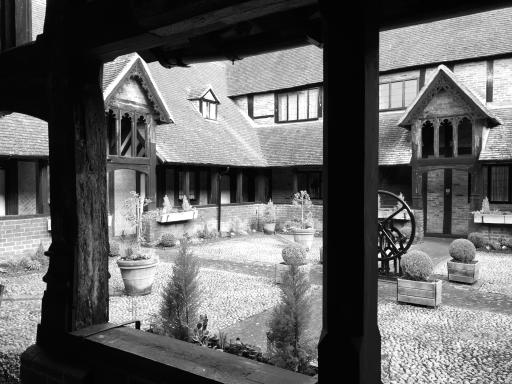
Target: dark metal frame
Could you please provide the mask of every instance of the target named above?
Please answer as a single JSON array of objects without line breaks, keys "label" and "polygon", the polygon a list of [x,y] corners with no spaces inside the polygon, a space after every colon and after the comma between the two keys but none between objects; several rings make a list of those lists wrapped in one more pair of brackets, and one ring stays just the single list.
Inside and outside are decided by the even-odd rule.
[{"label": "dark metal frame", "polygon": [[[414,241],[416,226],[414,214],[406,202],[393,193],[382,190],[378,190],[378,195],[387,195],[397,200],[397,209],[387,217],[382,219],[378,218],[378,254],[377,258],[381,263],[380,273],[386,274],[390,274],[389,262],[393,260],[395,273],[401,274],[401,268],[400,264],[401,256],[406,253]],[[394,224],[393,220],[401,211],[406,211],[410,218],[411,232],[409,236],[405,236]]]}]

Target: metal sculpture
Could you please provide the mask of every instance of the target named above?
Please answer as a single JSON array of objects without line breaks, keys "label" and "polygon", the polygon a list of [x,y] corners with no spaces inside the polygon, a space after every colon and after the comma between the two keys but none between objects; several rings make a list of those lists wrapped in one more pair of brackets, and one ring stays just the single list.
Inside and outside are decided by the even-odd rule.
[{"label": "metal sculpture", "polygon": [[[414,241],[416,226],[414,214],[403,198],[385,190],[378,190],[379,202],[378,225],[378,261],[380,262],[379,273],[387,275],[390,274],[390,262],[393,261],[394,269],[394,273],[399,275],[401,274],[400,261],[402,255],[406,253]],[[384,208],[380,206],[380,202],[383,198],[394,203]]]}]

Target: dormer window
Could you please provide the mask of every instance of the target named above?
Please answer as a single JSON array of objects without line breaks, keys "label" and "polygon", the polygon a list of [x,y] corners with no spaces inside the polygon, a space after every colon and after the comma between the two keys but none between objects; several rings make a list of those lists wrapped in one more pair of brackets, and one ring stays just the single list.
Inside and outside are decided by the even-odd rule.
[{"label": "dormer window", "polygon": [[218,99],[213,92],[211,88],[208,85],[207,87],[195,88],[189,89],[188,94],[188,99],[194,103],[195,107],[204,118],[210,120],[217,120],[218,114],[217,108],[220,103]]},{"label": "dormer window", "polygon": [[199,108],[201,113],[204,118],[211,120],[217,120],[217,106],[218,102],[213,102],[209,100],[203,99],[200,100]]}]

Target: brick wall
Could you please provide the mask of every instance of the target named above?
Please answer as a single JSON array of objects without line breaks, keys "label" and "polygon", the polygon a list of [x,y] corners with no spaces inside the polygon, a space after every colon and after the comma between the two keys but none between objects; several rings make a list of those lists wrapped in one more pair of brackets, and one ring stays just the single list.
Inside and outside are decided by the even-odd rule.
[{"label": "brick wall", "polygon": [[[500,238],[505,238],[512,241],[512,225],[487,224],[483,224],[473,223],[470,227],[470,232],[478,232],[484,235],[486,239],[496,241]],[[473,215],[471,215],[471,221],[473,221]]]},{"label": "brick wall", "polygon": [[0,220],[0,262],[19,259],[23,255],[27,253],[33,253],[38,247],[41,241],[46,250],[51,242],[51,233],[48,229],[47,221],[48,215],[28,218],[19,217]]},{"label": "brick wall", "polygon": [[[203,229],[206,224],[210,230],[217,230],[217,206],[198,207],[198,215],[197,219],[178,223],[159,223],[155,221],[151,223],[148,229],[147,236],[148,241],[155,241],[159,239],[163,233],[172,233],[178,238],[182,236],[185,232],[192,235]],[[233,231],[235,226],[248,231],[252,229],[262,230],[263,223],[262,219],[264,211],[265,204],[255,203],[248,204],[237,204],[223,205],[221,208],[221,231],[226,232]],[[276,204],[277,226],[282,225],[288,221],[292,221],[297,214],[300,215],[298,208],[289,204]],[[311,209],[316,229],[322,230],[323,216],[323,205],[313,205]]]}]

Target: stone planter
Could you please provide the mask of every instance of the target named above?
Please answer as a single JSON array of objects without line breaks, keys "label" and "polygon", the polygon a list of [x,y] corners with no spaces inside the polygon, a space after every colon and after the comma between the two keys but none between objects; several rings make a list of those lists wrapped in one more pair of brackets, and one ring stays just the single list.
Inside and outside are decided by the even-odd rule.
[{"label": "stone planter", "polygon": [[293,232],[294,237],[294,241],[306,247],[308,250],[311,249],[315,231],[313,228],[309,228],[305,229],[294,229]]},{"label": "stone planter", "polygon": [[275,227],[276,223],[275,222],[273,223],[264,223],[263,228],[265,234],[274,234],[275,232]]},{"label": "stone planter", "polygon": [[471,284],[475,283],[479,279],[480,267],[480,263],[477,261],[473,261],[469,263],[464,263],[453,260],[447,261],[448,279],[450,281],[461,282]]},{"label": "stone planter", "polygon": [[[289,266],[283,262],[282,262],[275,264],[274,283],[279,284],[283,283],[282,282],[282,274],[286,271],[288,270]],[[309,275],[311,268],[310,264],[299,265],[299,269],[303,271],[309,276]]]},{"label": "stone planter", "polygon": [[508,224],[508,225],[512,224],[512,216],[511,214],[493,213],[486,214],[478,213],[474,213],[474,222],[476,223],[499,224]]},{"label": "stone planter", "polygon": [[432,307],[436,307],[442,303],[442,280],[432,281],[416,281],[398,278],[397,281],[397,301],[404,303],[417,304]]},{"label": "stone planter", "polygon": [[151,293],[153,283],[157,264],[158,266],[158,259],[154,258],[144,260],[117,260],[117,263],[120,269],[125,288],[125,293],[130,296],[146,295]]}]

